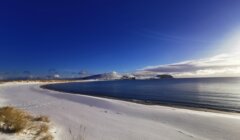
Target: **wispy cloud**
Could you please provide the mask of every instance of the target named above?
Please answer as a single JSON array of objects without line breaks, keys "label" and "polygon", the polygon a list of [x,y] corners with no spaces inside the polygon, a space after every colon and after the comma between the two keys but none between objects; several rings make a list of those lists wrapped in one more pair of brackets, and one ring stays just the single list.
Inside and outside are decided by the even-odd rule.
[{"label": "wispy cloud", "polygon": [[221,54],[213,57],[202,59],[194,60],[190,60],[172,64],[161,65],[155,66],[149,66],[139,70],[137,73],[140,74],[161,74],[166,73],[171,74],[177,77],[203,77],[232,76],[240,76],[240,56],[239,52],[234,54]]},{"label": "wispy cloud", "polygon": [[165,33],[154,31],[146,29],[141,32],[137,32],[138,34],[143,36],[146,37],[154,39],[167,41],[176,42],[184,42],[191,43],[189,42],[196,43],[203,43],[208,44],[213,43],[216,41],[211,41],[203,39],[198,39],[197,37],[197,39],[192,36],[185,36],[181,35],[165,34]]}]

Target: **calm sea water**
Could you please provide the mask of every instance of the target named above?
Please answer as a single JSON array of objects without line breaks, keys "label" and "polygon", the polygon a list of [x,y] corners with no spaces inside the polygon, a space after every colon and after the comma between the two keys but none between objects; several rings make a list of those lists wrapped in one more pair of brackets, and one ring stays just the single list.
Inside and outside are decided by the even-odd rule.
[{"label": "calm sea water", "polygon": [[171,79],[149,80],[127,80],[105,81],[92,82],[82,83],[68,83],[60,84],[44,85],[45,88],[77,94],[84,94],[86,95],[97,96],[115,98],[123,100],[128,100],[148,103],[155,104],[163,104],[185,106],[204,108],[215,109],[219,110],[240,112],[240,78],[191,78],[193,79],[187,78],[189,79]]}]

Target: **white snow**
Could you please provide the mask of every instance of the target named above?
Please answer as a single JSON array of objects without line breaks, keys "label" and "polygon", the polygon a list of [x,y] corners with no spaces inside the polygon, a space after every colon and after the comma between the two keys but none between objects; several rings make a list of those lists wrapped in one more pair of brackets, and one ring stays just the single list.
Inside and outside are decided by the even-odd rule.
[{"label": "white snow", "polygon": [[[39,88],[40,83],[6,83],[1,85],[0,86],[0,106],[9,105],[19,107],[35,114],[47,115],[51,119],[53,127],[56,129],[54,133],[56,140],[66,140],[81,139],[80,136],[84,137],[84,140],[190,140],[194,139],[201,140],[239,140],[240,136],[240,114],[235,114],[219,113],[199,111],[161,106],[151,106],[109,99],[64,93]],[[5,139],[15,139],[19,136],[7,136],[0,133],[0,140]]]},{"label": "white snow", "polygon": [[110,80],[121,79],[122,75],[114,71],[112,72],[101,74],[101,77],[98,79],[102,80],[100,79],[106,80]]}]

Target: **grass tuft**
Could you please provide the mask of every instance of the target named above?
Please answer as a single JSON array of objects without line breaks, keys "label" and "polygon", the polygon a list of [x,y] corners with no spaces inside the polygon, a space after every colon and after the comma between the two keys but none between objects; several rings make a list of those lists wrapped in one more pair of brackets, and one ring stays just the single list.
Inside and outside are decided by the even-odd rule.
[{"label": "grass tuft", "polygon": [[25,112],[15,108],[11,107],[2,107],[4,108],[0,108],[0,131],[4,133],[14,133],[19,132],[24,129],[28,121],[27,119],[28,117],[26,116],[28,116]]},{"label": "grass tuft", "polygon": [[8,107],[4,107],[0,108],[0,132],[9,134],[16,133],[21,133],[26,135],[30,135],[33,139],[46,140],[53,140],[53,138],[51,134],[49,132],[49,123],[50,121],[48,117],[46,116],[41,116],[35,117],[22,110],[12,107],[6,106]]}]

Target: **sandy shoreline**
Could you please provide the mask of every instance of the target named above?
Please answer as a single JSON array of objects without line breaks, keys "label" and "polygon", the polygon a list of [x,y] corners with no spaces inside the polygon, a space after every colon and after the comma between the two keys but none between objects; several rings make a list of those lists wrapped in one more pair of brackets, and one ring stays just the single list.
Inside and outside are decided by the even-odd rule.
[{"label": "sandy shoreline", "polygon": [[53,123],[56,129],[54,133],[57,140],[71,140],[84,135],[85,140],[116,140],[120,139],[129,140],[157,140],[161,139],[172,140],[204,139],[229,140],[237,140],[240,136],[240,116],[237,114],[218,113],[212,112],[198,111],[155,105],[144,105],[123,101],[93,97],[83,95],[69,94],[43,89],[39,87],[43,83],[4,83],[0,85],[0,106],[9,105],[21,108],[36,114],[41,114],[49,116]]}]

